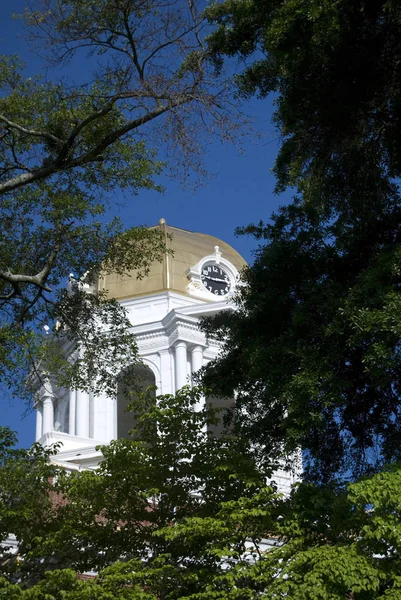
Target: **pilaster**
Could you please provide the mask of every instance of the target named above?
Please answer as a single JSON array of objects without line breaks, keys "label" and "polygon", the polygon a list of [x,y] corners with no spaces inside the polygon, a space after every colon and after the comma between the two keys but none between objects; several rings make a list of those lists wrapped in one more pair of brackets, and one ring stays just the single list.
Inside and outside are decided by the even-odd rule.
[{"label": "pilaster", "polygon": [[81,437],[88,438],[89,436],[90,412],[90,402],[89,393],[81,390],[77,390],[76,403],[76,435]]}]

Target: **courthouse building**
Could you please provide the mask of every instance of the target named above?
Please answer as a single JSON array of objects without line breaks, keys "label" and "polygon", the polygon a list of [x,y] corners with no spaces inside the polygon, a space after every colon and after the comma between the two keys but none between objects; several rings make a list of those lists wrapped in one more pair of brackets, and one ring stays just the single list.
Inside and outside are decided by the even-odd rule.
[{"label": "courthouse building", "polygon": [[[160,219],[158,226],[166,234],[167,246],[174,252],[165,254],[162,262],[155,262],[144,279],[138,280],[134,274],[124,277],[108,274],[100,278],[97,285],[100,290],[106,290],[109,296],[115,298],[125,307],[135,335],[142,364],[137,369],[143,386],[156,385],[158,394],[172,394],[186,384],[191,384],[193,374],[219,354],[218,342],[206,338],[199,328],[200,318],[235,309],[231,301],[240,280],[240,274],[245,262],[238,252],[222,240],[206,234],[193,232],[167,225],[164,219]],[[53,389],[51,379],[39,392],[37,402],[36,440],[45,446],[62,441],[61,449],[55,458],[56,462],[70,468],[94,468],[98,463],[102,455],[96,447],[127,436],[133,419],[125,410],[127,401],[121,393],[115,397],[99,396],[82,391]],[[294,477],[291,473],[279,472],[274,478],[283,492],[288,491]],[[224,408],[233,404],[231,400],[212,400]]]}]

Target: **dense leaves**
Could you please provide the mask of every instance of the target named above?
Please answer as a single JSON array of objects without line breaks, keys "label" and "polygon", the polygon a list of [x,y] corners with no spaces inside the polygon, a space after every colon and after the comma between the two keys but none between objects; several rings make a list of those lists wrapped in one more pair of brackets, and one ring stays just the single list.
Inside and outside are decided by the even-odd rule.
[{"label": "dense leaves", "polygon": [[[295,204],[282,210],[275,218],[272,225],[253,229],[257,236],[266,236],[267,244],[260,247],[253,266],[244,273],[246,285],[240,292],[237,313],[217,318],[206,327],[221,338],[225,348],[222,357],[207,368],[206,381],[224,395],[238,389],[237,403],[243,412],[242,424],[252,438],[264,444],[270,453],[282,452],[282,442],[289,453],[300,444],[306,452],[305,463],[311,477],[329,479],[339,472],[357,475],[377,467],[383,462],[399,459],[400,413],[400,299],[399,246],[390,240],[386,243],[389,226],[380,240],[380,215],[373,230],[340,229],[337,223],[322,220],[316,212]],[[396,204],[391,213],[382,215],[382,222],[388,222],[399,211]]]},{"label": "dense leaves", "polygon": [[[176,397],[159,397],[157,406],[145,396],[135,402],[133,437],[103,448],[104,457],[97,470],[69,473],[47,462],[50,453],[35,447],[31,452],[12,450],[13,438],[3,431],[2,445],[0,521],[3,545],[0,567],[0,598],[28,600],[184,600],[246,600],[287,598],[372,600],[380,598],[400,598],[400,465],[345,487],[337,484],[322,486],[301,483],[289,498],[280,497],[272,486],[266,486],[266,471],[259,467],[254,451],[244,440],[226,435],[216,440],[205,433],[205,422],[214,423],[216,416],[210,410],[198,411],[200,391],[183,390]],[[15,531],[19,541],[19,555],[4,549],[4,543],[10,530]],[[158,431],[154,426],[155,416],[158,420]],[[79,575],[90,570],[90,577]]]},{"label": "dense leaves", "polygon": [[0,561],[2,574],[12,577],[18,567],[19,560],[14,542],[16,536],[19,541],[19,554],[28,554],[32,546],[37,545],[37,537],[40,533],[40,528],[50,519],[53,512],[51,491],[53,486],[51,482],[57,470],[51,462],[51,458],[57,451],[57,447],[46,449],[36,443],[29,451],[15,448],[16,436],[5,428],[0,428],[0,530],[1,542]]},{"label": "dense leaves", "polygon": [[[97,571],[121,559],[153,570],[154,586],[167,586],[172,595],[176,585],[173,581],[167,584],[172,572],[189,590],[198,588],[197,581],[204,570],[209,578],[221,568],[220,564],[229,544],[233,555],[239,556],[244,552],[249,530],[259,540],[264,528],[253,524],[252,513],[246,513],[246,507],[255,508],[253,497],[260,492],[266,502],[276,497],[271,489],[263,492],[269,472],[259,467],[254,453],[245,440],[226,435],[217,438],[207,433],[207,424],[212,425],[217,419],[215,411],[208,407],[198,410],[202,390],[184,389],[176,395],[154,398],[146,394],[135,401],[132,437],[115,441],[102,449],[103,459],[95,470],[79,471],[47,466],[45,457],[40,461],[43,485],[37,488],[34,480],[21,477],[21,491],[18,487],[18,472],[8,483],[7,476],[15,463],[14,457],[6,457],[2,491],[4,499],[24,496],[19,509],[13,509],[14,520],[10,519],[7,506],[1,513],[3,538],[14,532],[20,543],[21,560],[10,569],[8,560],[3,561],[2,574],[12,581],[19,577],[25,586],[41,578],[45,571],[67,567],[85,571]],[[234,525],[223,524],[231,505],[237,514],[232,520],[237,521],[241,509],[245,511],[240,521]],[[25,514],[38,514],[42,518],[18,521],[19,510]],[[17,458],[17,466],[23,460],[28,464],[32,454],[21,451],[22,459]],[[220,512],[222,503],[227,507],[218,524],[213,518]],[[199,525],[186,531],[186,522],[189,517]],[[182,524],[182,533],[170,534],[177,524]],[[50,469],[56,477],[50,478]],[[235,503],[241,498],[241,507]],[[50,500],[54,509],[49,511]]]},{"label": "dense leaves", "polygon": [[223,359],[208,368],[207,382],[223,394],[238,387],[244,427],[254,439],[266,444],[267,451],[280,453],[283,444],[290,451],[300,444],[304,450],[309,478],[327,481],[336,475],[356,476],[399,458],[400,412],[400,322],[399,317],[401,205],[397,178],[401,175],[399,150],[401,102],[400,91],[400,3],[391,1],[325,2],[310,0],[239,2],[229,0],[211,7],[208,14],[218,28],[209,41],[218,68],[226,55],[247,59],[237,80],[240,94],[276,95],[275,123],[281,135],[281,145],[275,167],[278,192],[291,186],[298,193],[291,205],[280,210],[268,225],[251,226],[242,230],[262,241],[253,266],[245,273],[245,284],[238,297],[239,312],[208,326],[226,344]]},{"label": "dense leaves", "polygon": [[275,120],[283,139],[275,169],[280,190],[288,186],[299,186],[305,199],[340,205],[342,209],[355,210],[354,202],[363,207],[368,198],[379,193],[380,185],[386,185],[387,179],[400,176],[401,158],[399,142],[401,98],[400,44],[401,8],[399,1],[382,0],[322,2],[318,0],[258,0],[246,2],[228,0],[210,7],[209,15],[218,28],[209,41],[218,62],[226,55],[249,59],[238,79],[240,92],[246,95],[257,94],[263,97],[272,92],[277,94]]}]

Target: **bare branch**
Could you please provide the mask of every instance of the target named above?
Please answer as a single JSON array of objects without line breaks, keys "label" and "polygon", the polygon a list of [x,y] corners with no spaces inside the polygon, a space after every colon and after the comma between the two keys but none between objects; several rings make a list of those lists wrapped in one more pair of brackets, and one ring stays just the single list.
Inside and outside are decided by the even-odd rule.
[{"label": "bare branch", "polygon": [[190,27],[172,40],[169,40],[162,44],[161,44],[153,51],[146,58],[143,62],[142,69],[144,69],[147,63],[162,50],[170,46],[178,43],[178,41],[182,39],[190,33],[197,31],[197,25],[194,24],[192,27]]},{"label": "bare branch", "polygon": [[8,128],[14,129],[26,135],[45,139],[49,140],[59,145],[64,144],[65,140],[62,140],[48,132],[42,131],[31,130],[11,121],[4,116],[0,114],[0,121],[6,124]]},{"label": "bare branch", "polygon": [[159,107],[145,115],[142,116],[127,123],[122,127],[106,136],[100,143],[87,153],[72,161],[67,168],[71,168],[85,164],[93,160],[106,149],[122,136],[139,127],[155,119],[165,113],[180,105],[190,101],[190,99],[186,97],[174,101],[169,105]]},{"label": "bare branch", "polygon": [[18,284],[25,283],[34,285],[38,287],[42,287],[46,291],[51,292],[52,290],[43,284],[37,276],[33,276],[21,274],[14,274],[9,271],[0,270],[0,278],[4,280],[13,285]]},{"label": "bare branch", "polygon": [[9,293],[10,294],[4,296],[0,296],[0,300],[6,302],[19,295],[16,291],[17,290],[13,290],[13,291]]},{"label": "bare branch", "polygon": [[129,25],[127,12],[124,10],[124,24],[126,31],[126,36],[130,45],[132,52],[132,60],[137,70],[140,80],[144,82],[144,73],[145,61],[141,66],[139,62],[137,50],[135,42]]},{"label": "bare branch", "polygon": [[24,305],[21,312],[18,316],[15,321],[15,325],[19,324],[23,325],[26,316],[29,312],[31,308],[35,305],[42,296],[44,291],[45,291],[43,287],[40,287],[37,292],[31,300]]}]

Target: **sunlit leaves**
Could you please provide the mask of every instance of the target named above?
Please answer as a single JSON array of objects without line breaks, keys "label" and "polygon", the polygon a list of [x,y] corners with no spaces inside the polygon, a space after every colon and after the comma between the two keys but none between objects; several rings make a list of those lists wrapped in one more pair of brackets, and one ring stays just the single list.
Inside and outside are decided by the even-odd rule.
[{"label": "sunlit leaves", "polygon": [[[102,448],[103,458],[96,470],[67,470],[48,463],[54,451],[35,446],[31,451],[14,450],[15,437],[7,430],[3,431],[0,448],[0,527],[3,541],[14,531],[19,541],[19,558],[4,547],[0,560],[0,598],[20,598],[24,600],[108,600],[115,597],[124,600],[244,600],[291,598],[295,600],[337,598],[342,600],[349,595],[356,600],[396,598],[400,591],[400,464],[347,486],[335,482],[328,486],[299,483],[288,498],[281,497],[265,480],[271,474],[258,464],[254,450],[245,440],[227,434],[217,439],[206,433],[205,424],[214,422],[216,415],[210,407],[199,411],[199,401],[204,391],[185,388],[176,396],[160,396],[155,400],[151,392],[132,396],[133,437],[116,441]],[[96,571],[96,576],[90,580],[78,578],[76,572]]]},{"label": "sunlit leaves", "polygon": [[[96,293],[96,274],[113,272],[122,277],[134,272],[139,277],[146,275],[152,263],[162,258],[165,240],[157,230],[133,229],[124,232],[120,223],[111,216],[115,194],[122,190],[132,197],[148,189],[162,190],[155,179],[167,165],[176,176],[180,171],[186,183],[191,169],[203,177],[201,155],[206,140],[218,130],[223,138],[231,138],[242,122],[230,98],[232,93],[223,78],[216,77],[208,61],[202,36],[204,18],[200,7],[185,0],[175,0],[171,3],[118,1],[113,3],[69,0],[38,0],[19,17],[25,20],[30,42],[55,70],[48,70],[46,76],[26,76],[22,62],[16,56],[0,57],[0,217],[0,302],[3,351],[0,374],[8,388],[21,388],[23,365],[25,360],[25,375],[38,362],[49,365],[49,359],[42,356],[51,345],[53,353],[59,346],[58,373],[66,385],[70,372],[72,385],[101,386],[109,392],[113,384],[103,378],[113,370],[100,367],[125,354],[124,367],[136,358],[132,337],[127,333],[128,323],[122,311],[105,297],[95,296],[81,301],[60,292],[72,272],[76,281],[89,277]],[[71,57],[86,62],[77,82],[63,75],[62,69]],[[71,356],[58,338],[71,340],[74,333],[79,352]],[[99,334],[87,336],[89,324],[99,326]],[[43,326],[57,337],[51,344],[43,332]],[[74,311],[88,320],[80,325],[73,318]],[[75,368],[84,364],[87,359],[89,364],[78,375]],[[41,354],[37,354],[42,338],[45,342]],[[61,369],[66,359],[72,368]],[[92,319],[86,309],[93,308]]]}]

